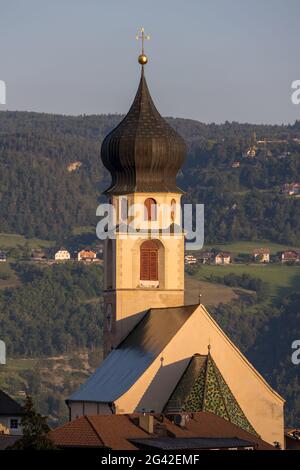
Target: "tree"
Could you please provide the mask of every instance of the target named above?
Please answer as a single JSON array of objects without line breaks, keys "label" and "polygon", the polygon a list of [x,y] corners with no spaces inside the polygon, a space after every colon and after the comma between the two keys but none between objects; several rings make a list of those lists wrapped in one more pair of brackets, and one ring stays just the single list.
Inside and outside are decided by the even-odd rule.
[{"label": "tree", "polygon": [[23,450],[27,449],[42,450],[50,450],[55,448],[54,444],[48,436],[50,429],[46,421],[47,418],[42,416],[35,411],[31,397],[28,394],[26,397],[24,406],[25,414],[22,418],[21,423],[23,431],[23,435],[21,439],[16,442],[10,449]]}]

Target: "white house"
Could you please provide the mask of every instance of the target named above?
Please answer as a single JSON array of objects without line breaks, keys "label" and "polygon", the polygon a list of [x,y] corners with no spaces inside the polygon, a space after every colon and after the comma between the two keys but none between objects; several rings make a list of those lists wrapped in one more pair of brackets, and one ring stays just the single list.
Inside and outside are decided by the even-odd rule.
[{"label": "white house", "polygon": [[10,434],[15,435],[22,435],[22,431],[21,420],[22,417],[25,413],[23,407],[20,405],[8,395],[0,389],[0,423],[2,426],[2,428],[6,428]]},{"label": "white house", "polygon": [[197,258],[195,256],[191,255],[186,255],[185,258],[185,264],[189,265],[196,264],[197,262]]},{"label": "white house", "polygon": [[70,260],[71,256],[69,252],[66,249],[62,248],[56,252],[55,255],[55,260],[57,261],[61,261]]},{"label": "white house", "polygon": [[78,261],[87,261],[91,262],[95,260],[97,255],[96,254],[94,251],[90,250],[80,250],[82,251],[78,252]]},{"label": "white house", "polygon": [[258,248],[253,251],[253,255],[254,261],[256,261],[262,263],[269,263],[270,261],[270,250],[267,248]]},{"label": "white house", "polygon": [[214,259],[214,264],[219,265],[223,265],[232,263],[231,262],[231,257],[230,253],[226,252],[218,252],[220,253],[216,253]]}]

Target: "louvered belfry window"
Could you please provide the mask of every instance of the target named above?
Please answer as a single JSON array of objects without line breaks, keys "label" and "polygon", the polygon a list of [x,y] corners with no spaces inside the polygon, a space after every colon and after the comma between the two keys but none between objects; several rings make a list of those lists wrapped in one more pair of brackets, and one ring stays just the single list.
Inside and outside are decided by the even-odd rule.
[{"label": "louvered belfry window", "polygon": [[175,199],[172,199],[171,204],[171,222],[175,222],[176,212],[176,203]]},{"label": "louvered belfry window", "polygon": [[158,247],[153,241],[149,240],[144,242],[141,246],[140,251],[140,280],[158,281]]},{"label": "louvered belfry window", "polygon": [[144,203],[144,220],[150,221],[154,221],[157,220],[157,205],[155,199],[151,198],[147,198]]}]

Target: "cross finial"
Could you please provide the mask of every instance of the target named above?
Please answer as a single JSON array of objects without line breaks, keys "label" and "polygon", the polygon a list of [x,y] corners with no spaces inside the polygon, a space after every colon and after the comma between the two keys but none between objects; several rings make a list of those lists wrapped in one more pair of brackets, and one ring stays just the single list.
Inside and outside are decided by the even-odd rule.
[{"label": "cross finial", "polygon": [[140,54],[138,60],[141,65],[143,65],[147,63],[148,59],[144,52],[144,46],[145,40],[150,40],[150,36],[145,34],[145,31],[143,27],[141,27],[137,35],[136,36],[136,40],[141,40],[142,49]]}]

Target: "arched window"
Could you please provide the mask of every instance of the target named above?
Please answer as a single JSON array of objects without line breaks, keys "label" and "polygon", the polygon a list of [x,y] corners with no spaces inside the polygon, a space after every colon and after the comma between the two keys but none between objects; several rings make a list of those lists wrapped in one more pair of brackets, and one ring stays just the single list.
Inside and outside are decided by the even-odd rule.
[{"label": "arched window", "polygon": [[176,203],[175,199],[172,199],[171,202],[171,222],[173,223],[175,222],[176,214]]},{"label": "arched window", "polygon": [[140,281],[158,281],[158,246],[152,240],[148,240],[143,242],[140,248]]},{"label": "arched window", "polygon": [[144,220],[149,221],[156,221],[157,219],[157,204],[154,198],[147,198],[144,203]]}]

